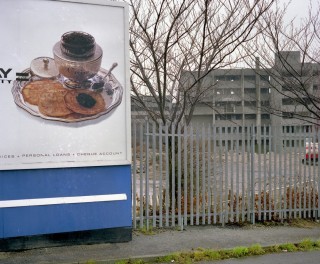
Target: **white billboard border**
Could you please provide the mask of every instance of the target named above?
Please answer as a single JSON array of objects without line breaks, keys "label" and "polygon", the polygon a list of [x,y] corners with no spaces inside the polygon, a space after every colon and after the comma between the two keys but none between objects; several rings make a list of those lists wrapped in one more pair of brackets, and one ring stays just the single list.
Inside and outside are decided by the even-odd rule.
[{"label": "white billboard border", "polygon": [[39,1],[62,2],[78,4],[98,5],[123,8],[124,27],[124,49],[125,61],[126,65],[124,75],[125,73],[124,95],[125,99],[126,139],[126,159],[124,160],[103,161],[99,160],[95,161],[75,161],[35,163],[29,163],[7,164],[0,167],[0,171],[13,170],[36,169],[64,168],[73,168],[105,166],[131,165],[131,123],[130,92],[129,79],[130,71],[129,36],[129,17],[128,4],[124,2],[119,2],[104,0],[37,0]]}]

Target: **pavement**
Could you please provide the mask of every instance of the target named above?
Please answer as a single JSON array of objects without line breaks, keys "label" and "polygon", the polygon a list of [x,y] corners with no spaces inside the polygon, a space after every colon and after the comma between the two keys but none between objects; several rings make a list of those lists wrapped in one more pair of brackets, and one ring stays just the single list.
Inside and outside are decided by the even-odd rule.
[{"label": "pavement", "polygon": [[223,249],[232,248],[238,246],[249,246],[258,242],[262,246],[267,246],[286,243],[296,243],[307,238],[314,240],[320,240],[320,224],[316,224],[308,227],[278,226],[250,225],[242,227],[232,225],[223,227],[215,226],[188,226],[182,231],[175,229],[157,229],[147,234],[138,231],[134,231],[132,241],[123,243],[111,243],[88,245],[80,245],[35,249],[18,252],[0,252],[0,264],[19,264],[30,263],[34,264],[43,263],[66,264],[93,263],[97,264],[108,263],[114,263],[118,260],[123,259],[151,259],[158,256],[164,256],[174,252],[189,251],[201,248],[208,249]]}]

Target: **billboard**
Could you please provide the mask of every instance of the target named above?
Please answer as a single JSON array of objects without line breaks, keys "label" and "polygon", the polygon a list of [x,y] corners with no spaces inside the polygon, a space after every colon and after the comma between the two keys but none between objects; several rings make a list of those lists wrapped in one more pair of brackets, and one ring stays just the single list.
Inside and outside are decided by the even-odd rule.
[{"label": "billboard", "polygon": [[0,124],[0,170],[95,166],[130,164],[131,157],[130,150],[130,93],[128,84],[129,72],[128,35],[128,12],[126,3],[110,2],[101,0],[85,1],[78,0],[68,1],[33,0],[2,0],[0,22],[1,33],[0,60]]}]

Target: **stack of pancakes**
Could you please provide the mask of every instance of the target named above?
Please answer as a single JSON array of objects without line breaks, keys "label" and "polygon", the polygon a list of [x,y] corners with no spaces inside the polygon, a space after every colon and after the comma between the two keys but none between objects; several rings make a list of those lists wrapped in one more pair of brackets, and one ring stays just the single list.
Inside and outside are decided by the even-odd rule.
[{"label": "stack of pancakes", "polygon": [[[60,82],[53,80],[46,79],[30,82],[22,89],[22,94],[24,101],[32,105],[38,106],[39,112],[45,116],[70,119],[68,118],[75,118],[79,117],[96,115],[104,111],[106,107],[104,100],[100,93],[84,89],[78,89],[74,90],[66,89]],[[85,94],[91,97],[90,99],[94,101],[94,105],[89,107],[90,106],[81,105],[77,97],[81,94]]]}]

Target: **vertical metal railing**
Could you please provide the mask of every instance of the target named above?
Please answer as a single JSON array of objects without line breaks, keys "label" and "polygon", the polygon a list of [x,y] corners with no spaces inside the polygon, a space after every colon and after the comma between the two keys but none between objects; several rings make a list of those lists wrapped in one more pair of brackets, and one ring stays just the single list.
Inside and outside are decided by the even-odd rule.
[{"label": "vertical metal railing", "polygon": [[280,220],[290,218],[320,218],[319,196],[320,178],[320,169],[317,161],[309,155],[306,159],[306,145],[317,147],[320,132],[314,129],[306,131],[306,127],[292,127],[288,130],[283,128],[267,126],[257,127],[242,127],[232,126],[224,127],[206,126],[188,127],[179,125],[175,131],[175,126],[170,127],[146,121],[132,123],[132,182],[133,224],[134,228],[168,227],[177,225],[182,228],[186,225],[224,224],[230,222],[251,222],[276,219]]}]

